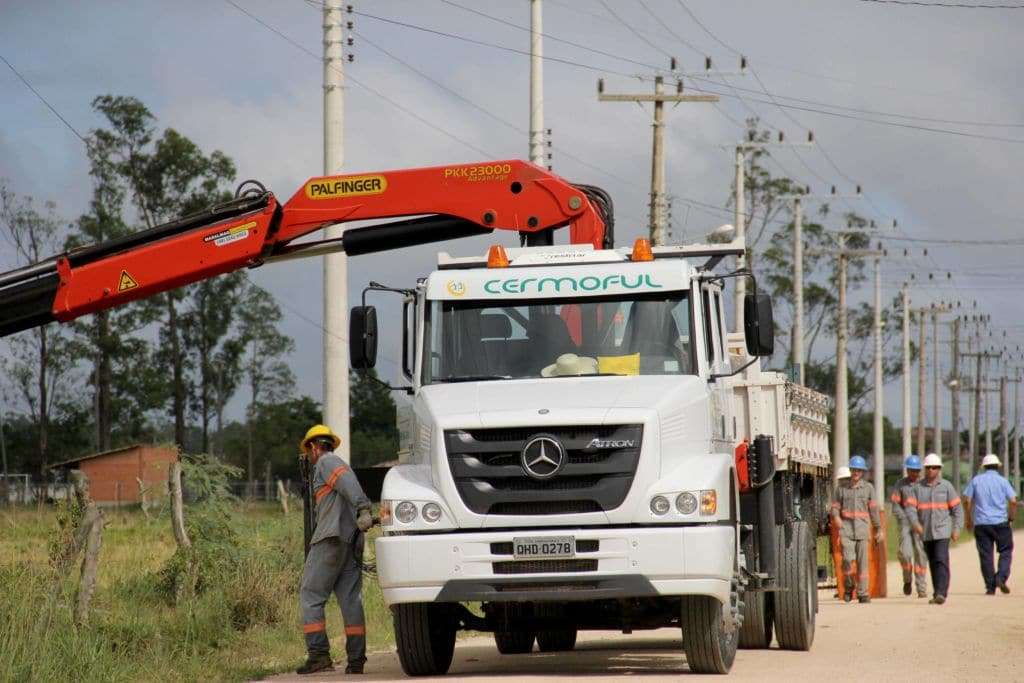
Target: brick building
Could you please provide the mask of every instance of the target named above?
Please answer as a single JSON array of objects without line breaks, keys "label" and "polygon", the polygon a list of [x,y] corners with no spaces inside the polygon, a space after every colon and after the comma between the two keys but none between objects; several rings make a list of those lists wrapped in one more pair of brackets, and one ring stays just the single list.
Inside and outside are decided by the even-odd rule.
[{"label": "brick building", "polygon": [[172,447],[137,444],[77,458],[53,465],[52,470],[80,470],[87,476],[92,498],[101,505],[135,504],[140,502],[140,480],[147,491],[147,500],[151,501],[165,495],[169,464],[177,460],[177,450]]}]

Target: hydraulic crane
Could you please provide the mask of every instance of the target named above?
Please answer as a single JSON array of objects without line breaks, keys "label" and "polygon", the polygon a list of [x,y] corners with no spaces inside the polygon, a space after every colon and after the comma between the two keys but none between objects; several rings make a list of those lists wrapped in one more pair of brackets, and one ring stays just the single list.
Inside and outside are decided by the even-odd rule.
[{"label": "hydraulic crane", "polygon": [[[73,250],[0,275],[0,337],[57,320],[63,322],[229,272],[279,260],[341,251],[357,255],[503,230],[516,230],[527,245],[552,244],[554,229],[569,226],[571,243],[609,249],[613,244],[613,215],[610,197],[598,187],[574,184],[520,159],[311,178],[283,204],[257,181],[245,181],[233,200],[129,236]],[[388,218],[403,220],[348,229],[340,239],[295,243],[299,239],[330,224]]]}]

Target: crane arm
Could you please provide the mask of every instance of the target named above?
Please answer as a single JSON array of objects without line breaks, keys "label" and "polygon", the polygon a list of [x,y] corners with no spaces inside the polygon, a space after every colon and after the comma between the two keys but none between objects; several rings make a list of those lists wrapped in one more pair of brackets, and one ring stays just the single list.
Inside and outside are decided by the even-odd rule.
[{"label": "crane arm", "polygon": [[[247,190],[231,202],[115,240],[70,251],[41,262],[0,275],[0,337],[56,320],[62,322],[236,270],[286,258],[342,251],[357,255],[500,230],[519,231],[530,244],[557,228],[569,226],[571,243],[611,247],[611,212],[607,195],[595,188],[573,185],[558,176],[521,160],[501,161],[310,178],[284,205],[261,186]],[[298,243],[299,239],[329,225],[385,218],[406,218],[399,221],[344,230],[341,239]]]}]

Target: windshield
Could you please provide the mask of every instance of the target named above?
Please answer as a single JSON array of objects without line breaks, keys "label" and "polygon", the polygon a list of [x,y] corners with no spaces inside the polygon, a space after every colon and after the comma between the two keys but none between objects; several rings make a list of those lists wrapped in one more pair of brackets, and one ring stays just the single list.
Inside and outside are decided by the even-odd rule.
[{"label": "windshield", "polygon": [[450,382],[591,375],[640,375],[695,374],[692,349],[689,298],[687,290],[664,293],[594,298],[481,301],[430,301],[426,313],[423,373],[423,384]]}]

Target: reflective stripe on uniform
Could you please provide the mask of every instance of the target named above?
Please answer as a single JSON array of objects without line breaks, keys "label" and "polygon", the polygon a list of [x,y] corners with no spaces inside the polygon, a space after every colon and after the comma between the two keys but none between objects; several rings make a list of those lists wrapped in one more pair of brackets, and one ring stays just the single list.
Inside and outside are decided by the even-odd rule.
[{"label": "reflective stripe on uniform", "polygon": [[903,506],[918,506],[918,501],[917,499],[912,497],[908,497],[905,502]]},{"label": "reflective stripe on uniform", "polygon": [[316,491],[315,500],[318,502],[332,490],[337,480],[347,469],[346,465],[341,465],[333,470],[322,487]]},{"label": "reflective stripe on uniform", "polygon": [[842,510],[841,513],[842,518],[847,519],[861,518],[865,519],[869,518],[869,513],[861,511],[854,511]]},{"label": "reflective stripe on uniform", "polygon": [[916,507],[920,510],[952,509],[953,508],[960,503],[960,499],[957,498],[952,501],[944,502],[918,503]]},{"label": "reflective stripe on uniform", "polygon": [[365,625],[345,625],[345,636],[366,636],[366,629]]},{"label": "reflective stripe on uniform", "polygon": [[926,567],[922,566],[915,566],[913,571],[917,574],[924,575],[926,572]]},{"label": "reflective stripe on uniform", "polygon": [[898,493],[895,492],[891,495],[890,500],[895,504],[899,504],[900,500],[900,495],[899,497]]},{"label": "reflective stripe on uniform", "polygon": [[869,508],[873,508],[878,506],[874,500],[869,500],[868,503]]},{"label": "reflective stripe on uniform", "polygon": [[302,625],[304,626],[302,627],[304,635],[305,634],[325,631],[325,622],[321,621]]}]

